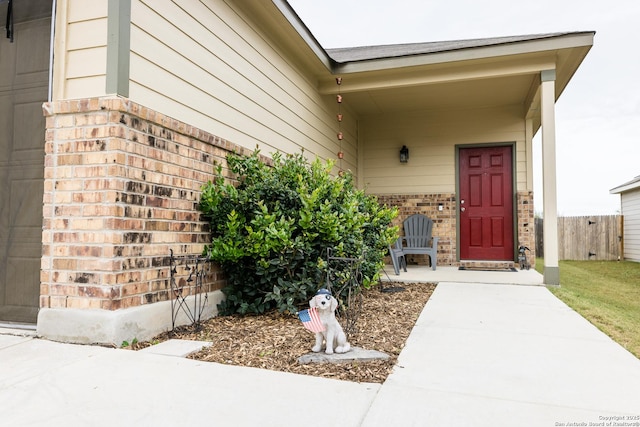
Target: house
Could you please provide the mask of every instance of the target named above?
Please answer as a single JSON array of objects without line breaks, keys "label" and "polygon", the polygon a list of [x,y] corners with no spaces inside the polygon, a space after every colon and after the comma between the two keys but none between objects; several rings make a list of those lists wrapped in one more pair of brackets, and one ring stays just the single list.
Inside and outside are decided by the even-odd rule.
[{"label": "house", "polygon": [[[594,32],[572,32],[471,40],[324,50],[286,1],[188,0],[177,2],[157,0],[34,0],[15,2],[9,17],[7,0],[0,4],[0,22],[11,22],[11,38],[0,41],[0,133],[1,203],[0,212],[0,322],[36,323],[39,335],[62,341],[118,344],[131,338],[147,339],[171,325],[168,254],[199,254],[209,237],[196,209],[201,185],[212,178],[213,163],[224,165],[227,152],[303,152],[308,156],[339,159],[335,168],[353,171],[359,185],[384,203],[399,206],[401,218],[418,211],[434,219],[440,242],[439,263],[453,266],[471,262],[493,264],[514,262],[519,243],[533,248],[534,230],[532,139],[541,130],[543,153],[546,284],[558,283],[555,171],[555,103],[593,45]],[[214,271],[203,289],[213,310],[225,278]],[[401,147],[408,148],[408,161],[399,161]]]},{"label": "house", "polygon": [[610,194],[620,194],[621,204],[621,213],[624,219],[623,226],[623,235],[624,241],[622,258],[626,260],[640,262],[640,175],[633,179],[610,190]]}]

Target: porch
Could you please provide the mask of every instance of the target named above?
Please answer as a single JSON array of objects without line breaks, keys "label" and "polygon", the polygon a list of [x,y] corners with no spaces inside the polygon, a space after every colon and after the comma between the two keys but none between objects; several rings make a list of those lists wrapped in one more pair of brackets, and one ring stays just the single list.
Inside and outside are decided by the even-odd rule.
[{"label": "porch", "polygon": [[394,270],[392,265],[386,265],[382,274],[381,281],[385,284],[389,282],[404,282],[408,283],[425,282],[446,282],[469,283],[515,284],[519,285],[536,286],[544,286],[543,276],[534,269],[526,270],[506,271],[489,271],[459,270],[458,267],[449,266],[437,267],[437,270],[432,270],[430,266],[424,265],[408,265],[407,272],[401,271],[399,275],[395,275]]}]

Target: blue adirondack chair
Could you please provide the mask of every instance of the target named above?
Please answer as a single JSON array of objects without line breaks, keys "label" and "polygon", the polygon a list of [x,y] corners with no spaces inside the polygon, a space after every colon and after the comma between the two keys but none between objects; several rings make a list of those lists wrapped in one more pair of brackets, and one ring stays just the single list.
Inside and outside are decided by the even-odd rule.
[{"label": "blue adirondack chair", "polygon": [[433,221],[421,214],[414,214],[404,220],[403,224],[404,236],[399,237],[394,247],[390,246],[389,251],[394,268],[395,274],[399,275],[399,269],[402,267],[406,273],[406,260],[405,256],[411,254],[424,254],[429,256],[432,269],[436,271],[437,259],[437,245],[439,238],[432,236],[433,226]]}]

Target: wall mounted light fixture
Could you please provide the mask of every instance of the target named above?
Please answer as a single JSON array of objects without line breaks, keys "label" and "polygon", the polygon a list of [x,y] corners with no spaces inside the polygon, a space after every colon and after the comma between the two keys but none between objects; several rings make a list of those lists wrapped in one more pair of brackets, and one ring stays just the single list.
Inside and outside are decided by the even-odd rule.
[{"label": "wall mounted light fixture", "polygon": [[409,150],[404,144],[400,151],[400,162],[403,163],[407,163],[409,158]]}]

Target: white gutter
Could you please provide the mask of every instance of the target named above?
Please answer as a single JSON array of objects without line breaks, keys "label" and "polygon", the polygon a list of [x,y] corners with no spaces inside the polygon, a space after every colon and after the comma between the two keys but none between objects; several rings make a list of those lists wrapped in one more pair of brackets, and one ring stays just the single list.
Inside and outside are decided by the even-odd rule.
[{"label": "white gutter", "polygon": [[631,181],[614,188],[610,190],[610,194],[617,194],[621,193],[638,188],[640,188],[640,176],[637,177]]},{"label": "white gutter", "polygon": [[386,70],[402,67],[409,67],[458,62],[542,52],[543,51],[552,52],[562,49],[581,47],[586,47],[590,48],[593,44],[594,32],[582,32],[565,34],[560,36],[541,39],[526,40],[510,43],[485,46],[474,46],[468,48],[437,52],[416,53],[403,56],[368,59],[339,63],[334,66],[332,71],[339,74]]},{"label": "white gutter", "polygon": [[53,82],[53,71],[54,49],[55,23],[56,15],[56,10],[57,0],[53,0],[52,3],[51,26],[50,35],[50,45],[49,62],[48,85],[48,90],[47,101],[50,102],[52,101]]}]

